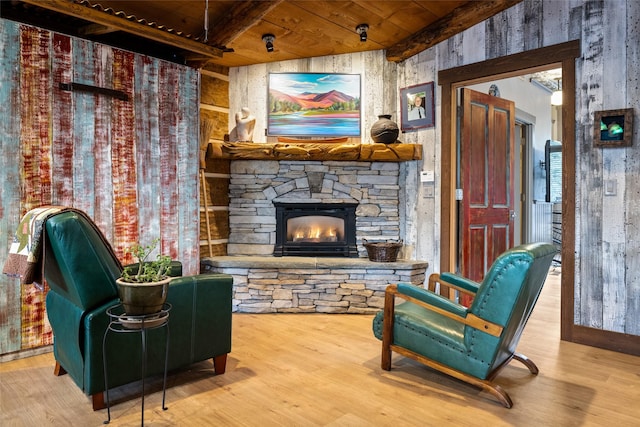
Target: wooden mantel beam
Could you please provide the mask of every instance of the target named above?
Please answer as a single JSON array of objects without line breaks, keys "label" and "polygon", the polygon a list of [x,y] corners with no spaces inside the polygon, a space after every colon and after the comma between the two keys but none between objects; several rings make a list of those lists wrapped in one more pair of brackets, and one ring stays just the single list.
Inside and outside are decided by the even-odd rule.
[{"label": "wooden mantel beam", "polygon": [[443,17],[409,37],[392,46],[387,49],[386,56],[387,60],[394,62],[400,62],[445,40],[471,27],[477,23],[485,20],[496,14],[521,2],[523,0],[493,0],[491,1],[470,1],[455,9],[449,14]]},{"label": "wooden mantel beam", "polygon": [[139,36],[151,40],[168,45],[209,58],[221,58],[223,52],[221,49],[172,33],[121,17],[117,16],[68,0],[21,0],[25,3],[89,21],[107,27]]},{"label": "wooden mantel beam", "polygon": [[287,160],[310,161],[364,161],[401,162],[422,159],[422,145],[403,143],[384,144],[380,143],[367,144],[351,143],[327,143],[310,141],[305,143],[264,143],[242,142],[210,142],[207,148],[207,157],[215,159],[246,160]]}]

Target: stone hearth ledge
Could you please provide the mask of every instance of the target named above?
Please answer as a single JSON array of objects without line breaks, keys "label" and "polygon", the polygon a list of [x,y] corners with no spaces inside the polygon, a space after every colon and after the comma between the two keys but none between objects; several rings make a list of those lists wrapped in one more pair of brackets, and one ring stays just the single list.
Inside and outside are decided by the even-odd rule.
[{"label": "stone hearth ledge", "polygon": [[416,260],[398,260],[394,262],[373,262],[366,258],[328,257],[300,257],[290,256],[284,257],[262,256],[218,256],[201,258],[201,273],[225,273],[234,276],[233,295],[233,311],[255,313],[311,313],[315,312],[328,313],[372,314],[383,308],[384,302],[384,291],[389,284],[403,282],[418,285],[424,284],[428,262]]}]

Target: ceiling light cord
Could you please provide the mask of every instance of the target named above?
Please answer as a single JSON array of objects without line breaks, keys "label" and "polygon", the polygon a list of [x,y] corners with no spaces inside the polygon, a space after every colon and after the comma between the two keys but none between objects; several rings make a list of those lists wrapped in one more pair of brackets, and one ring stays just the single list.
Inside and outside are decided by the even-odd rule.
[{"label": "ceiling light cord", "polygon": [[209,0],[205,0],[205,4],[204,23],[204,42],[207,43],[208,39],[208,34],[209,24],[208,20],[209,20],[208,16],[208,12]]}]

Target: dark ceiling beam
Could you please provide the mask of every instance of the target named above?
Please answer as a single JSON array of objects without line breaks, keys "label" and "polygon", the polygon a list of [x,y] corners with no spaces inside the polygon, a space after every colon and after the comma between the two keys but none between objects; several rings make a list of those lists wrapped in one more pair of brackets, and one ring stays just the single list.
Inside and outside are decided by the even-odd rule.
[{"label": "dark ceiling beam", "polygon": [[523,0],[495,0],[491,1],[470,1],[455,9],[450,13],[431,24],[409,37],[386,49],[386,56],[387,60],[393,62],[400,62],[429,48],[493,16],[498,13],[515,5]]},{"label": "dark ceiling beam", "polygon": [[223,51],[216,47],[210,46],[192,39],[120,17],[86,6],[66,0],[22,0],[22,2],[88,21],[94,23],[139,36],[151,40],[168,45],[209,58],[221,58]]},{"label": "dark ceiling beam", "polygon": [[225,46],[233,41],[254,25],[258,24],[263,17],[284,0],[267,1],[253,0],[251,1],[234,2],[234,6],[217,22],[210,26],[209,42],[219,46]]},{"label": "dark ceiling beam", "polygon": [[82,36],[101,35],[111,33],[119,30],[115,28],[93,23],[82,27],[78,30],[78,34]]}]

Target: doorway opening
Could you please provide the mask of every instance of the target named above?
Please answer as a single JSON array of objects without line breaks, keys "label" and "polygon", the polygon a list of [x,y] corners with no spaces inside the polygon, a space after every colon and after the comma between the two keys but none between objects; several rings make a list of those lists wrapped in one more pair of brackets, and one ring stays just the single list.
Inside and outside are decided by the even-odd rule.
[{"label": "doorway opening", "polygon": [[441,218],[440,265],[441,271],[455,271],[458,250],[456,235],[457,214],[456,187],[456,171],[457,153],[455,117],[457,116],[456,91],[462,86],[501,79],[553,68],[562,68],[562,77],[564,96],[573,102],[564,102],[562,108],[562,126],[564,143],[562,160],[563,170],[563,188],[568,190],[562,200],[562,227],[564,231],[562,241],[563,272],[561,282],[561,339],[573,342],[577,330],[574,324],[575,228],[575,108],[574,97],[565,94],[575,94],[575,59],[580,56],[580,40],[574,40],[569,42],[441,71],[438,74],[438,82],[442,90],[441,102],[442,118],[442,154],[441,158],[442,186],[441,192],[442,198]]},{"label": "doorway opening", "polygon": [[[562,130],[558,119],[561,105],[553,105],[557,82],[562,73],[561,67],[532,73],[525,70],[523,74],[501,79],[488,78],[483,82],[461,86],[456,92],[459,115],[457,128],[461,130],[456,137],[457,153],[465,153],[462,149],[463,131],[466,125],[461,116],[469,109],[461,104],[463,90],[469,90],[493,104],[502,102],[513,103],[513,123],[504,139],[511,139],[511,144],[507,146],[513,163],[506,163],[505,171],[494,172],[489,170],[486,175],[498,175],[498,182],[488,182],[494,197],[508,204],[510,217],[500,222],[505,228],[512,228],[512,235],[504,234],[509,240],[499,244],[507,248],[530,242],[559,243],[561,239],[554,239],[554,234],[560,234],[561,196],[562,180],[561,151]],[[459,155],[457,164],[456,187],[466,197],[469,192],[461,180],[465,172]],[[459,220],[456,239],[461,249],[465,244],[462,224]],[[495,194],[501,184],[512,185],[504,190],[513,192],[503,197]],[[462,251],[458,251],[457,267],[463,266]],[[492,105],[485,109],[480,109],[481,114],[490,113]],[[464,203],[458,200],[458,211],[464,209]],[[549,158],[549,144],[553,145],[553,152]],[[484,263],[487,268],[491,265],[492,259]],[[506,116],[510,111],[504,110]]]}]

